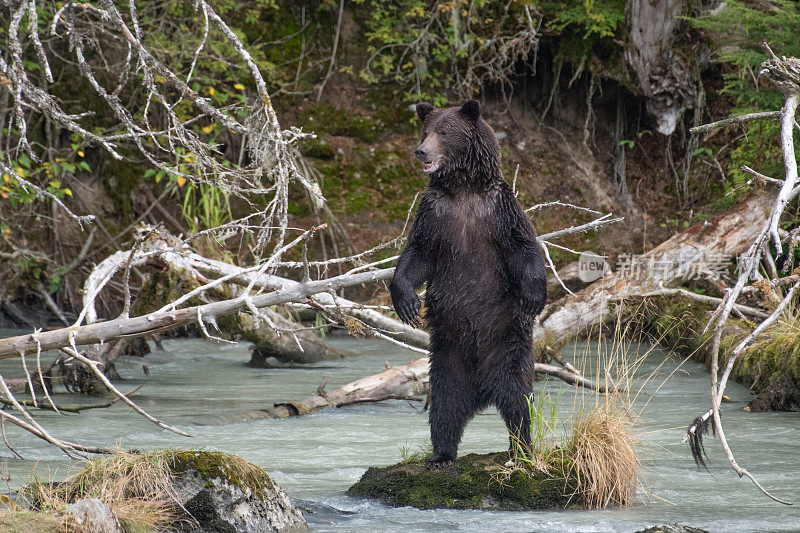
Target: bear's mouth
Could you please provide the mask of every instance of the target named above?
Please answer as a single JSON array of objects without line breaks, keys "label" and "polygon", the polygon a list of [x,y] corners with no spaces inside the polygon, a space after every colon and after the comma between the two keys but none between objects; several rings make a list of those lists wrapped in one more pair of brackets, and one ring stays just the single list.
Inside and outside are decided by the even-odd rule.
[{"label": "bear's mouth", "polygon": [[435,160],[435,161],[428,162],[424,162],[423,165],[423,170],[424,172],[429,174],[434,172],[439,168],[440,164],[439,160]]}]

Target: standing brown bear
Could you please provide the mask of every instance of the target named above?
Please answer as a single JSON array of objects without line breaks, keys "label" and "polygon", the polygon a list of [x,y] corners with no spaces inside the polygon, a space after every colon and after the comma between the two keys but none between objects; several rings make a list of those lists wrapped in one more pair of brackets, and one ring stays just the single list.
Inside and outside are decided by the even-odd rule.
[{"label": "standing brown bear", "polygon": [[430,469],[453,464],[466,423],[478,412],[492,403],[499,409],[510,432],[524,445],[530,445],[530,420],[526,396],[532,393],[533,364],[532,353],[532,331],[535,317],[543,310],[546,298],[546,271],[535,231],[502,175],[497,139],[491,127],[481,118],[479,102],[470,99],[459,108],[436,109],[426,102],[415,106],[423,127],[422,142],[415,152],[431,179],[424,193],[406,245],[400,256],[390,288],[394,308],[402,321],[419,326],[420,301],[414,290],[426,282],[426,319],[431,331],[430,356],[431,407],[429,420],[434,454],[426,463]]}]

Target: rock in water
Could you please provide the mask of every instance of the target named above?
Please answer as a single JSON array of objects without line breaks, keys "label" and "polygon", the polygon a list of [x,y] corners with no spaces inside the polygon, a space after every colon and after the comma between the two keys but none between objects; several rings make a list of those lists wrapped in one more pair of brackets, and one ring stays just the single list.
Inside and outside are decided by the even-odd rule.
[{"label": "rock in water", "polygon": [[446,508],[461,509],[529,510],[542,509],[560,509],[568,507],[582,507],[585,503],[581,495],[577,493],[573,482],[567,480],[566,472],[569,466],[557,462],[545,473],[532,474],[519,470],[512,471],[503,465],[508,461],[508,453],[503,452],[482,455],[472,454],[459,458],[453,465],[437,470],[425,469],[424,459],[405,462],[382,468],[369,468],[359,481],[348,490],[348,494],[378,498],[394,506],[411,506],[423,509]]},{"label": "rock in water", "polygon": [[702,529],[689,526],[685,526],[674,523],[672,523],[659,526],[655,526],[635,532],[638,533],[708,533],[708,531]]},{"label": "rock in water", "polygon": [[180,502],[198,523],[184,525],[188,530],[195,530],[198,525],[203,532],[235,533],[290,532],[306,530],[306,523],[300,511],[294,507],[285,493],[263,470],[235,456],[216,452],[198,451],[175,452],[172,468],[174,475],[172,482]]}]

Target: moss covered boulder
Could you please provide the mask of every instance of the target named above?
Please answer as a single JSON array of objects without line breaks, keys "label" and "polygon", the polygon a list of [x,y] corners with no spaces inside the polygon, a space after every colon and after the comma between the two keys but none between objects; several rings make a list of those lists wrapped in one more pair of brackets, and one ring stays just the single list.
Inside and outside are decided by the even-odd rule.
[{"label": "moss covered boulder", "polygon": [[348,490],[348,494],[376,498],[395,506],[411,506],[423,509],[445,508],[458,509],[532,510],[539,509],[561,509],[567,507],[583,507],[584,502],[567,476],[568,466],[564,463],[554,463],[547,473],[532,474],[505,466],[509,455],[505,452],[480,455],[470,454],[460,458],[453,465],[437,470],[426,470],[424,459],[409,461],[382,468],[369,468],[359,481]]},{"label": "moss covered boulder", "polygon": [[8,502],[6,511],[0,510],[0,530],[14,533],[76,531],[201,531],[206,533],[269,532],[292,532],[306,530],[306,523],[301,513],[277,484],[260,468],[235,455],[203,450],[165,450],[140,454],[123,452],[90,461],[62,482],[48,483],[35,480],[21,490],[19,503]]},{"label": "moss covered boulder", "polygon": [[172,485],[182,507],[196,520],[196,524],[186,523],[189,530],[195,530],[198,524],[203,531],[225,532],[278,532],[301,531],[306,529],[306,523],[300,511],[293,506],[285,492],[260,468],[236,456],[219,452],[199,451],[173,451],[171,455]]}]

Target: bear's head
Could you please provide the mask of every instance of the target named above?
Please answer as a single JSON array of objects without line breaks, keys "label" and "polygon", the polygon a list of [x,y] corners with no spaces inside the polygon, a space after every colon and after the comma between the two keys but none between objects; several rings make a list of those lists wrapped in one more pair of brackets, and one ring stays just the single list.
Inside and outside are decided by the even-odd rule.
[{"label": "bear's head", "polygon": [[495,177],[495,171],[499,171],[499,148],[493,131],[481,117],[480,103],[475,100],[469,100],[461,106],[439,109],[428,103],[416,104],[416,112],[423,125],[422,141],[414,153],[423,164],[423,172],[442,178],[451,174],[483,181]]}]

